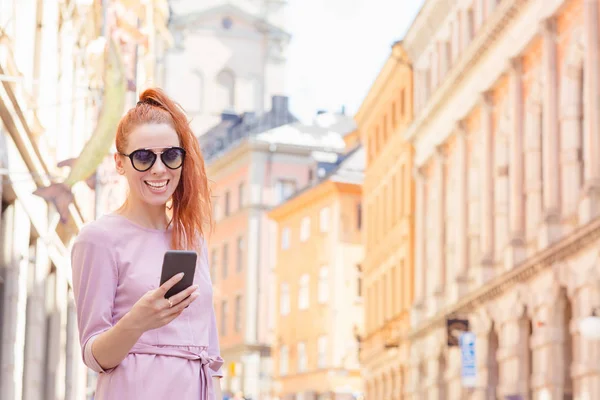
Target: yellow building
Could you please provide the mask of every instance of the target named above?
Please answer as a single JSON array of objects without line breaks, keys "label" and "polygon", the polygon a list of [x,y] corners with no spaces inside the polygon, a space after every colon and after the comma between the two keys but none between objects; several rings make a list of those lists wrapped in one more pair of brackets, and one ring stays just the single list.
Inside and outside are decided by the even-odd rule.
[{"label": "yellow building", "polygon": [[275,394],[281,399],[296,399],[299,394],[307,399],[340,399],[361,394],[363,389],[358,357],[358,342],[356,333],[362,329],[362,287],[361,278],[363,251],[361,230],[362,220],[361,199],[365,153],[362,147],[356,147],[325,177],[271,211],[270,216],[278,225],[279,234],[275,278],[278,304],[274,305],[276,312],[276,334],[273,352],[274,364]]},{"label": "yellow building", "polygon": [[360,357],[365,381],[366,398],[370,400],[398,399],[406,378],[406,371],[410,360],[408,344],[400,339],[410,330],[410,310],[413,299],[414,192],[412,175],[413,153],[411,146],[403,140],[403,133],[412,120],[412,69],[401,42],[393,44],[390,56],[383,67],[355,117],[361,134],[361,141],[366,144],[367,164],[365,174],[363,203],[365,208],[365,222],[366,228],[364,238],[365,250],[364,271],[365,309],[365,329],[362,336]]}]

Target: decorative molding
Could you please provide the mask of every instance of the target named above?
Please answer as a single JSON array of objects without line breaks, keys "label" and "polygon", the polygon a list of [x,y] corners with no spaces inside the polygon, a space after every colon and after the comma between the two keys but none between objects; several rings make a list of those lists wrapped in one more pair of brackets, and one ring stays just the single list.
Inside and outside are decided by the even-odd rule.
[{"label": "decorative molding", "polygon": [[516,284],[527,281],[539,273],[552,267],[555,263],[562,262],[571,256],[590,246],[600,239],[600,218],[596,218],[589,223],[576,229],[567,237],[560,240],[526,260],[512,270],[492,280],[454,304],[447,306],[435,315],[422,323],[411,331],[408,336],[410,341],[428,334],[432,331],[444,326],[447,316],[458,313],[470,313],[514,288]]}]

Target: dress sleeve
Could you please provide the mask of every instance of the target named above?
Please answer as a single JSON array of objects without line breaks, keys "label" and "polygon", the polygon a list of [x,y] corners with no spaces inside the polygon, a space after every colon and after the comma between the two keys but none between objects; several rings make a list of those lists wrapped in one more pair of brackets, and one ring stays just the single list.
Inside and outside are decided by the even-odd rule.
[{"label": "dress sleeve", "polygon": [[112,253],[107,245],[91,241],[76,241],[71,252],[71,259],[73,279],[73,288],[77,314],[77,319],[82,355],[84,364],[96,372],[101,373],[110,371],[102,368],[92,354],[92,344],[98,335],[113,327],[113,311],[115,294],[118,280],[117,267]]},{"label": "dress sleeve", "polygon": [[[217,358],[222,361],[220,354],[220,350],[219,341],[216,318],[214,307],[212,305],[211,310],[209,333],[209,339],[208,352],[209,356]],[[204,258],[205,264],[207,267],[208,278],[210,282],[210,267],[208,259],[208,251],[205,240],[203,241],[202,250],[202,257]],[[211,372],[213,377],[223,377],[222,366],[216,371],[211,370]],[[212,280],[211,283],[212,286]]]}]

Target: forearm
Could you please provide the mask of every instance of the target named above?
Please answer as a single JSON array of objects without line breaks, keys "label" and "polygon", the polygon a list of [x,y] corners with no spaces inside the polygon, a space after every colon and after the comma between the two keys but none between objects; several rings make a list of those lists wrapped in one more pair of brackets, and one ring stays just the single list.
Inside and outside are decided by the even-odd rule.
[{"label": "forearm", "polygon": [[122,319],[113,327],[99,335],[92,344],[91,350],[94,357],[100,366],[105,370],[113,368],[120,364],[141,336],[142,332],[127,323],[127,315]]}]

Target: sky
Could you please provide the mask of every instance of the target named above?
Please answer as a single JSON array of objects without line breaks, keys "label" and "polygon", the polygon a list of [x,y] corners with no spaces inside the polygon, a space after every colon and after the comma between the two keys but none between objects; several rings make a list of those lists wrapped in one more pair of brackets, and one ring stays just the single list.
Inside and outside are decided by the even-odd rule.
[{"label": "sky", "polygon": [[286,85],[292,112],[305,122],[309,122],[314,116],[317,110],[338,111],[344,106],[348,115],[354,115],[383,65],[389,56],[392,43],[402,38],[422,5],[424,0],[290,0],[287,14],[288,28],[292,36],[288,54],[287,80]]}]

